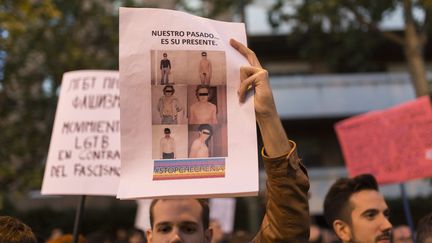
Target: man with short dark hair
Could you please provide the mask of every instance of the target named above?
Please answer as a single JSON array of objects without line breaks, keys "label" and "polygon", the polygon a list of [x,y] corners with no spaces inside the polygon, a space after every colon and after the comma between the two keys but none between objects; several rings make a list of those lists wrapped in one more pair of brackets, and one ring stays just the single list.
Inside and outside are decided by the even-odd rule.
[{"label": "man with short dark hair", "polygon": [[176,145],[175,141],[173,137],[171,137],[171,131],[169,128],[165,128],[164,131],[164,135],[160,140],[160,153],[161,159],[175,159],[176,157],[175,153],[176,151]]},{"label": "man with short dark hair", "polygon": [[166,85],[163,89],[163,96],[159,98],[157,106],[157,110],[159,113],[161,120],[161,124],[178,124],[178,117],[180,112],[184,113],[183,107],[180,102],[178,98],[174,96],[175,90],[173,85]]},{"label": "man with short dark hair", "polygon": [[342,178],[337,180],[331,187],[325,198],[324,205],[324,215],[328,223],[333,229],[338,237],[344,242],[360,242],[365,243],[386,242],[390,242],[391,238],[391,232],[392,224],[388,221],[389,213],[389,209],[383,197],[379,192],[377,183],[373,175],[368,174],[364,174],[351,178]]},{"label": "man with short dark hair", "polygon": [[[252,92],[251,88],[255,90],[254,100],[256,116],[264,146],[262,150],[262,155],[267,176],[267,193],[266,212],[259,231],[252,242],[307,242],[309,238],[309,221],[308,198],[309,182],[306,171],[296,153],[296,144],[288,139],[277,112],[268,78],[268,72],[262,68],[254,52],[239,42],[231,39],[230,44],[248,60],[250,65],[242,67],[240,71],[241,84],[238,91],[240,103],[245,102],[247,93]],[[151,221],[151,228],[146,232],[149,243],[172,242],[202,243],[211,241],[212,229],[208,227],[209,208],[203,205],[199,199],[160,199],[152,202],[150,209]]]},{"label": "man with short dark hair", "polygon": [[163,53],[163,58],[160,62],[161,80],[160,84],[162,85],[166,85],[169,84],[169,75],[171,71],[171,63],[169,59],[167,57],[167,53]]},{"label": "man with short dark hair", "polygon": [[8,216],[0,216],[0,243],[35,243],[37,242],[36,238],[31,229],[31,228],[19,220],[15,218]]},{"label": "man with short dark hair", "polygon": [[432,212],[422,217],[419,221],[417,227],[416,239],[417,243],[432,243]]}]

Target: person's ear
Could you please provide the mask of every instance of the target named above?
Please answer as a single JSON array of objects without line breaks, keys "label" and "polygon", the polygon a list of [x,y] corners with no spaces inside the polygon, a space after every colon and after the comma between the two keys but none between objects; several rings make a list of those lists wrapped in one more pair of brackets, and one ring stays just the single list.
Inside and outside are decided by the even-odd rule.
[{"label": "person's ear", "polygon": [[348,242],[351,240],[352,236],[351,228],[349,224],[341,220],[337,219],[333,222],[333,228],[338,237],[344,242]]},{"label": "person's ear", "polygon": [[146,231],[146,235],[147,241],[148,243],[152,243],[152,229],[147,229]]},{"label": "person's ear", "polygon": [[207,243],[211,243],[213,235],[213,229],[211,228],[207,228],[209,229],[206,229],[204,233],[205,241]]}]

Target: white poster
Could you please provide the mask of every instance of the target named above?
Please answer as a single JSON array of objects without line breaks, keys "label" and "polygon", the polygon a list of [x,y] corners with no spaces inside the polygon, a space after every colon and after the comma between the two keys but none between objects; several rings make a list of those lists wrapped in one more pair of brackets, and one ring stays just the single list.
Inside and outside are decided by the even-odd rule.
[{"label": "white poster", "polygon": [[240,82],[239,68],[248,61],[229,44],[230,37],[246,44],[246,36],[244,24],[215,21],[172,10],[132,8],[120,8],[120,77],[122,173],[117,197],[121,199],[188,196],[189,197],[216,197],[256,195],[258,190],[258,159],[255,118],[252,98],[244,104],[239,103],[237,93]]},{"label": "white poster", "polygon": [[229,234],[233,233],[234,229],[235,213],[236,199],[234,198],[212,198],[209,203],[210,209],[210,219],[212,220],[216,220],[220,225],[224,233]]},{"label": "white poster", "polygon": [[42,187],[42,194],[77,195],[116,195],[120,174],[120,112],[119,79],[117,71],[107,71],[85,70],[64,73],[51,140]]}]

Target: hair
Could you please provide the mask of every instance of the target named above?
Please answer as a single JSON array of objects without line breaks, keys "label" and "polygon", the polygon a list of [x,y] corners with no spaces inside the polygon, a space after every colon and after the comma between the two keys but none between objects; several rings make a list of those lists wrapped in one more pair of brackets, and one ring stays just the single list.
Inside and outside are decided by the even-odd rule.
[{"label": "hair", "polygon": [[[198,201],[201,206],[202,210],[201,215],[201,219],[203,224],[203,228],[206,229],[210,228],[209,227],[209,223],[210,213],[209,204],[207,199],[194,199]],[[159,200],[164,200],[162,199],[153,199],[150,205],[150,224],[152,229],[153,229],[154,219],[154,208],[156,204]]]},{"label": "hair", "polygon": [[164,133],[171,133],[171,130],[169,128],[165,128],[164,131]]},{"label": "hair", "polygon": [[8,216],[0,216],[0,243],[36,243],[37,241],[35,236],[31,228],[19,220],[15,218]]},{"label": "hair", "polygon": [[334,221],[338,219],[351,224],[351,219],[350,214],[352,210],[352,206],[350,205],[349,201],[352,195],[358,192],[365,190],[372,190],[379,191],[377,182],[374,176],[370,174],[363,174],[357,176],[353,178],[340,178],[332,185],[327,194],[324,201],[324,216],[328,224],[332,226]]},{"label": "hair", "polygon": [[203,88],[207,89],[208,93],[209,91],[209,96],[208,96],[210,100],[210,87],[208,85],[204,85],[200,84],[201,85],[197,85],[195,92],[195,94],[198,100],[199,98],[199,90]]},{"label": "hair", "polygon": [[200,126],[199,124],[198,131],[209,130],[210,134],[208,138],[207,138],[205,142],[208,147],[208,145],[209,141],[213,134],[213,131],[211,125],[207,124],[201,124]]},{"label": "hair", "polygon": [[167,53],[163,53],[163,57],[166,57],[167,55]]},{"label": "hair", "polygon": [[416,242],[419,243],[425,243],[427,239],[432,239],[432,212],[422,217],[419,221],[417,225]]},{"label": "hair", "polygon": [[207,52],[203,51],[201,54],[201,56],[207,56]]},{"label": "hair", "polygon": [[173,86],[174,85],[167,85],[163,88],[163,92],[165,95],[166,89],[170,87],[173,91],[172,94],[176,93],[175,92],[175,90]]}]

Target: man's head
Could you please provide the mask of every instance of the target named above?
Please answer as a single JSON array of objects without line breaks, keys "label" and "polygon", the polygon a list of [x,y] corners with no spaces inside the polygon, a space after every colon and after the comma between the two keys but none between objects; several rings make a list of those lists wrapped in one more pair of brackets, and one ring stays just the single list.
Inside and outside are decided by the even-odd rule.
[{"label": "man's head", "polygon": [[422,217],[419,221],[417,227],[416,239],[417,243],[432,243],[432,212]]},{"label": "man's head", "polygon": [[413,243],[413,239],[410,228],[406,225],[401,225],[397,227],[395,227],[392,231],[392,243]]},{"label": "man's head", "polygon": [[390,232],[392,226],[388,219],[389,213],[388,207],[383,197],[379,192],[377,183],[374,177],[368,173],[351,178],[342,178],[337,180],[331,187],[325,198],[324,205],[324,215],[327,221],[333,228],[338,237],[344,242],[363,242],[367,243],[378,242],[390,242]]},{"label": "man's head", "polygon": [[198,85],[196,88],[196,96],[199,102],[200,101],[208,101],[209,97],[209,87],[206,85]]},{"label": "man's head", "polygon": [[31,229],[31,228],[26,225],[17,219],[9,216],[0,216],[0,242],[4,242],[27,243],[35,243],[37,242],[36,238]]},{"label": "man's head", "polygon": [[207,200],[201,199],[154,199],[150,206],[150,218],[151,230],[146,231],[148,242],[150,243],[173,242],[179,242],[196,243],[210,242],[212,237],[212,231],[209,227],[209,208]]},{"label": "man's head", "polygon": [[170,96],[174,94],[175,92],[175,90],[173,86],[171,85],[167,85],[163,88],[163,92],[165,96]]},{"label": "man's head", "polygon": [[165,128],[164,131],[165,137],[170,137],[171,132],[169,128]]},{"label": "man's head", "polygon": [[201,55],[204,59],[205,58],[207,57],[207,52],[202,52]]},{"label": "man's head", "polygon": [[164,60],[165,59],[167,59],[167,53],[163,53]]},{"label": "man's head", "polygon": [[144,243],[146,242],[145,235],[144,231],[140,229],[136,228],[134,228],[129,232],[128,237],[128,243]]},{"label": "man's head", "polygon": [[205,142],[208,147],[208,145],[209,141],[213,133],[213,129],[212,129],[211,125],[207,124],[200,124],[198,128],[200,138],[202,138]]}]

